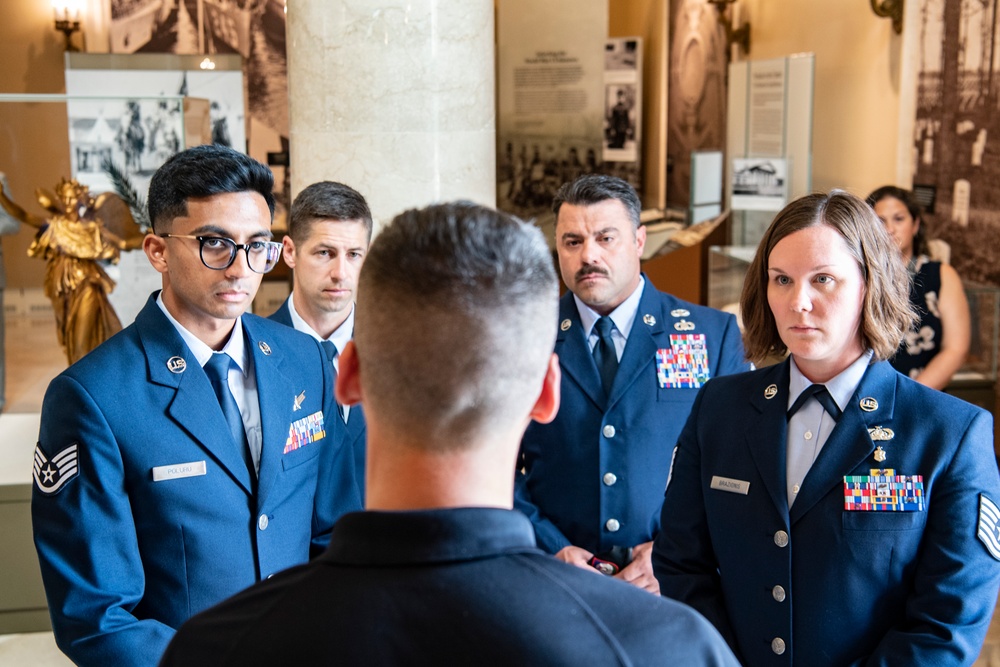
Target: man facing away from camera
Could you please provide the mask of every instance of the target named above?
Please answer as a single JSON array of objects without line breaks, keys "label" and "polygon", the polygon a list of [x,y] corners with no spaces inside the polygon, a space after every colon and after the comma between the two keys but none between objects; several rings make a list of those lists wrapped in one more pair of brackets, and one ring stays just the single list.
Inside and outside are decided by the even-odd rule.
[{"label": "man facing away from camera", "polygon": [[337,394],[342,403],[364,403],[368,420],[367,511],[345,515],[335,526],[328,551],[310,565],[288,570],[193,619],[180,632],[164,657],[164,666],[300,664],[333,661],[349,664],[480,664],[484,665],[575,664],[737,665],[718,633],[689,608],[562,563],[536,549],[531,523],[512,508],[514,468],[521,436],[530,420],[550,421],[558,411],[560,370],[552,349],[556,331],[557,283],[547,247],[539,230],[504,214],[471,203],[453,203],[404,212],[374,241],[362,271],[355,338],[342,353]]}]

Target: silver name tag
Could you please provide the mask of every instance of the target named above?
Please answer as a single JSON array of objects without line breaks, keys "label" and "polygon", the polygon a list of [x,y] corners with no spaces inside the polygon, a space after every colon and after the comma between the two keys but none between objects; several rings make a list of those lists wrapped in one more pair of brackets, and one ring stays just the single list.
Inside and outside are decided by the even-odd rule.
[{"label": "silver name tag", "polygon": [[198,476],[206,475],[207,472],[205,460],[193,462],[181,463],[170,465],[154,467],[152,473],[154,482]]},{"label": "silver name tag", "polygon": [[717,476],[713,476],[710,485],[712,489],[747,495],[750,486],[749,482],[740,480]]}]

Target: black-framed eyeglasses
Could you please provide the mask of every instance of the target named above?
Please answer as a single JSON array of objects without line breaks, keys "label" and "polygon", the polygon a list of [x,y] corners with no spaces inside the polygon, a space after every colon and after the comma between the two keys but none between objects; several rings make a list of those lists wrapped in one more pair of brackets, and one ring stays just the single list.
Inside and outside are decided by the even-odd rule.
[{"label": "black-framed eyeglasses", "polygon": [[252,271],[262,274],[269,272],[276,265],[281,253],[282,244],[274,241],[252,241],[246,244],[238,244],[231,239],[224,237],[183,235],[166,233],[158,235],[162,238],[175,238],[196,239],[200,244],[200,259],[207,268],[215,270],[224,270],[231,266],[235,259],[239,249],[243,249],[246,253],[249,267]]}]

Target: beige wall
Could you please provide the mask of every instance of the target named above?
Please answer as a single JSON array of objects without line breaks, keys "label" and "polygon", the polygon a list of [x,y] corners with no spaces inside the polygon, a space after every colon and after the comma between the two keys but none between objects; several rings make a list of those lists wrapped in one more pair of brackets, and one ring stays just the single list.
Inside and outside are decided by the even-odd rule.
[{"label": "beige wall", "polygon": [[663,208],[665,204],[666,162],[666,120],[668,25],[667,10],[670,0],[609,0],[609,37],[628,37],[637,36],[643,39],[643,163],[643,205],[647,208]]},{"label": "beige wall", "polygon": [[902,38],[893,33],[890,20],[876,17],[866,2],[779,0],[742,0],[749,13],[751,24],[751,59],[766,59],[809,51],[816,53],[813,143],[813,188],[818,191],[841,187],[863,196],[876,187],[897,181],[897,134],[900,104],[900,55]]},{"label": "beige wall", "polygon": [[[64,105],[48,104],[24,105],[14,112],[6,103],[0,111],[0,171],[5,171],[15,200],[30,212],[40,214],[33,192],[36,187],[52,188],[62,176],[69,176],[70,170],[65,109]],[[16,2],[16,8],[8,7],[0,26],[0,93],[64,93],[64,36],[54,30],[51,6],[49,2]],[[42,287],[45,262],[25,256],[34,233],[33,229],[24,225],[17,235],[2,237],[8,289],[23,287]],[[33,128],[30,133],[18,131],[26,127]]]}]

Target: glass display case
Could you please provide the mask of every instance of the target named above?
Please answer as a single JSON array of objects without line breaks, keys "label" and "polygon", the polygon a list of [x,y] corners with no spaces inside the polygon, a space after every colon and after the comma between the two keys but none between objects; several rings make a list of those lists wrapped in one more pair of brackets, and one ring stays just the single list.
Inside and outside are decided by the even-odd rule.
[{"label": "glass display case", "polygon": [[[997,287],[966,282],[965,289],[970,308],[971,322],[971,343],[967,361],[956,374],[946,391],[994,413],[996,409],[997,356],[1000,337],[1000,291]],[[709,250],[708,281],[708,305],[735,314],[739,317],[738,304],[746,271],[756,251],[756,246],[712,246]]]}]

